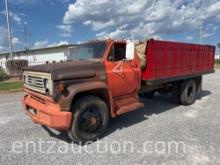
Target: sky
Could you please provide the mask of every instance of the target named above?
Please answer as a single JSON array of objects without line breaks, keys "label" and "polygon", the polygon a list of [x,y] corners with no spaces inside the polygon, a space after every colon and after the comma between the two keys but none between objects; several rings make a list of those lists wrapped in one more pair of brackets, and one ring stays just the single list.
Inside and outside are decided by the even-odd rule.
[{"label": "sky", "polygon": [[[200,43],[200,30],[203,26],[203,43],[215,45],[220,41],[220,0],[134,0],[49,0],[9,0],[10,19],[12,30],[12,34],[13,50],[22,50],[26,47],[30,48],[37,48],[69,44],[73,44],[83,42],[94,39],[112,38],[117,39],[123,38],[130,39],[145,39],[152,38],[164,40],[179,41],[194,43]],[[9,51],[8,42],[4,0],[0,0],[0,53]]]}]

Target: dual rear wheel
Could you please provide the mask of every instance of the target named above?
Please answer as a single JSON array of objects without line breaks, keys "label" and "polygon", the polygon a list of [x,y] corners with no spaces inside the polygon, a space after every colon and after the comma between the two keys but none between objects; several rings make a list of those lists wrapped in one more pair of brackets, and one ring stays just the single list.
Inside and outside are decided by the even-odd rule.
[{"label": "dual rear wheel", "polygon": [[[171,89],[171,95],[172,99],[175,104],[190,105],[194,103],[196,98],[197,92],[198,94],[201,90],[201,77],[194,79],[190,79],[178,82],[174,82]],[[141,94],[141,96],[147,98],[151,98],[154,96],[155,92],[155,91],[151,91],[149,92],[145,92]],[[158,92],[163,95],[169,93],[170,90],[161,90],[163,89],[156,91]]]},{"label": "dual rear wheel", "polygon": [[190,79],[188,80],[184,80],[184,81],[180,83],[180,82],[175,83],[172,88],[172,92],[171,93],[173,102],[177,104],[188,105],[190,105],[194,103],[196,98],[197,92],[197,85],[195,81],[196,80]]}]

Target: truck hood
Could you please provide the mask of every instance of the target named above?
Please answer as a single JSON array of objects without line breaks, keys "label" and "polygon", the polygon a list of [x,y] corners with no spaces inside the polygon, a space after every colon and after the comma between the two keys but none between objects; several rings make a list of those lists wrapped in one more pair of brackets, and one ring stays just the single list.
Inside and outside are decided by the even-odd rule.
[{"label": "truck hood", "polygon": [[68,61],[66,62],[58,63],[39,65],[33,66],[25,68],[24,71],[41,72],[47,73],[51,73],[52,79],[53,80],[65,80],[77,78],[86,78],[95,77],[97,72],[97,69],[100,70],[100,68],[103,68],[103,64],[99,61]]}]

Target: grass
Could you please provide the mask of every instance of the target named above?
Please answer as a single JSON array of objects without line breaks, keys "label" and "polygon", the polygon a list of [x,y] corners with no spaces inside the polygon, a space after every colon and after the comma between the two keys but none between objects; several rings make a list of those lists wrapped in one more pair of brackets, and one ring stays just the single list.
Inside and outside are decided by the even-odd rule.
[{"label": "grass", "polygon": [[215,68],[216,68],[220,69],[220,64],[219,63],[215,63]]},{"label": "grass", "polygon": [[220,68],[220,59],[219,59],[215,61],[215,68]]},{"label": "grass", "polygon": [[0,82],[0,91],[7,91],[14,90],[18,90],[22,89],[23,85],[23,83],[21,82]]},{"label": "grass", "polygon": [[7,79],[7,76],[3,69],[0,69],[0,92],[9,91],[14,91],[21,90],[23,87],[23,83],[21,82],[8,82],[4,81]]}]

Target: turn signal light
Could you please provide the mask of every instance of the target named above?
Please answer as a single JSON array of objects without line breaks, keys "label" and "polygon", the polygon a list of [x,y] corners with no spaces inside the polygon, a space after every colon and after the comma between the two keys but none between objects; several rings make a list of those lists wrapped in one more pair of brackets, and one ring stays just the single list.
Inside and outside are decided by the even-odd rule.
[{"label": "turn signal light", "polygon": [[64,92],[65,88],[64,84],[63,83],[59,83],[56,88],[57,88],[58,91],[63,92]]}]

